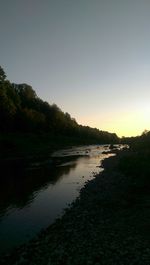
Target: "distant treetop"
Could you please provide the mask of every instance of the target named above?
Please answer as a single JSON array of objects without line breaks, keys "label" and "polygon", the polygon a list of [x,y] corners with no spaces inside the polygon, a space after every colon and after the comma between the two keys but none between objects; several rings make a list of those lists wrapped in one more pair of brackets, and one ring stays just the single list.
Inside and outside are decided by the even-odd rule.
[{"label": "distant treetop", "polygon": [[2,67],[0,65],[0,82],[4,82],[6,78],[6,75]]},{"label": "distant treetop", "polygon": [[18,84],[12,83],[6,79],[6,75],[2,67],[0,67],[0,132],[14,132],[14,131],[34,133],[40,132],[45,133],[49,133],[53,135],[64,135],[70,137],[74,137],[83,141],[94,143],[111,143],[118,142],[118,138],[116,134],[111,133],[98,130],[98,129],[87,126],[83,126],[78,124],[75,119],[71,117],[70,113],[65,113],[55,104],[50,105],[48,102],[45,102],[36,95],[36,93],[30,85],[24,83],[22,84]]}]

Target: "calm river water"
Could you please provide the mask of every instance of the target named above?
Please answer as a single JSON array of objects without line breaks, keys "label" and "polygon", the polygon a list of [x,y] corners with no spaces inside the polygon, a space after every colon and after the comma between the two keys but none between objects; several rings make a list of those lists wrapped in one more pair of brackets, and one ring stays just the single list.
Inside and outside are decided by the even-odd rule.
[{"label": "calm river water", "polygon": [[34,163],[31,167],[24,171],[19,168],[14,172],[3,178],[4,180],[0,187],[0,251],[4,252],[27,241],[35,236],[42,229],[53,223],[56,218],[62,216],[64,208],[76,198],[79,194],[80,189],[84,186],[85,182],[93,178],[96,173],[99,173],[102,169],[99,167],[102,160],[111,154],[102,154],[103,151],[109,150],[109,146],[99,145],[91,145],[89,146],[75,147],[70,149],[62,150],[53,154],[52,158],[41,165]]}]

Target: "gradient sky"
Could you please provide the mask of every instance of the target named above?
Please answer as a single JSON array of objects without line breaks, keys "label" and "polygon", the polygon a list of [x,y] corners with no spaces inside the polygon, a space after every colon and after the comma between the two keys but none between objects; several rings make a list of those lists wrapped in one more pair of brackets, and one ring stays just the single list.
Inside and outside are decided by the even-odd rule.
[{"label": "gradient sky", "polygon": [[8,79],[16,83],[27,83],[31,85],[39,97],[49,102],[50,104],[55,103],[65,112],[69,112],[80,124],[87,125],[112,132],[116,132],[120,136],[132,136],[141,134],[146,129],[150,130],[150,0],[33,0],[0,0],[0,64],[4,69],[7,74]]}]

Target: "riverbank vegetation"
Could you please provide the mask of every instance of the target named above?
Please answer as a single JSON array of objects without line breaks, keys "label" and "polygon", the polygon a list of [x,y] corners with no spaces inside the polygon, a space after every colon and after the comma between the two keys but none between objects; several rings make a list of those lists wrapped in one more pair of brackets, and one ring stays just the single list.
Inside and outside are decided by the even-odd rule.
[{"label": "riverbank vegetation", "polygon": [[121,157],[119,164],[119,170],[128,178],[130,178],[130,190],[128,194],[129,198],[130,201],[135,202],[139,201],[141,199],[147,201],[150,199],[149,189],[150,191],[150,131],[144,131],[142,135],[137,137],[126,139],[130,145],[130,150],[127,154],[129,155]]},{"label": "riverbank vegetation", "polygon": [[[150,185],[150,131],[145,131],[141,136],[124,138],[120,139],[120,142],[129,145],[129,149],[123,151],[119,151],[117,155],[108,159],[104,160],[103,165],[105,169],[102,174],[86,184],[80,193],[80,197],[72,204],[71,208],[67,209],[64,216],[58,220],[38,237],[28,245],[15,250],[13,254],[7,257],[1,258],[1,264],[72,264],[76,265],[93,264],[128,264],[149,265],[150,257],[150,243],[149,222],[150,216],[149,205],[150,197],[149,193]],[[0,137],[1,159],[10,157],[15,155],[21,157],[33,156],[39,157],[43,155],[43,149],[46,155],[52,150],[69,145],[95,143],[116,143],[119,139],[115,134],[112,134],[88,127],[80,125],[67,113],[62,112],[56,105],[52,105],[39,99],[34,90],[29,86],[25,84],[16,85],[9,82],[2,68],[0,68]]]},{"label": "riverbank vegetation", "polygon": [[0,144],[1,152],[7,153],[20,154],[34,153],[39,147],[39,152],[46,150],[48,146],[49,149],[58,148],[62,146],[74,144],[109,143],[118,143],[118,138],[116,134],[103,131],[87,126],[79,125],[75,119],[71,117],[69,113],[65,113],[55,104],[50,105],[49,103],[44,101],[37,96],[36,93],[30,85],[26,84],[15,84],[6,79],[6,75],[2,67],[0,67]]}]

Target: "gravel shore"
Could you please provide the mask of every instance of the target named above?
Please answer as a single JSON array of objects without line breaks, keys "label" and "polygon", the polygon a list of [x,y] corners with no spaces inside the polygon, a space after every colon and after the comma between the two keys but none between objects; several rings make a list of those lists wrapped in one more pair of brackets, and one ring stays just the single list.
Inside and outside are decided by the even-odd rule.
[{"label": "gravel shore", "polygon": [[117,168],[118,159],[123,155],[128,155],[123,151],[114,156],[103,161],[104,172],[102,172],[93,179],[86,183],[85,187],[81,190],[79,198],[65,211],[65,214],[46,230],[42,232],[36,239],[14,251],[12,254],[1,258],[0,264],[15,265],[24,264],[45,265],[132,265],[150,265],[150,243],[149,232],[150,209],[148,203],[148,199],[140,197],[136,200],[132,200],[132,196],[130,194],[131,180],[129,176],[128,177],[120,173]]}]

